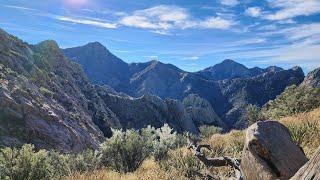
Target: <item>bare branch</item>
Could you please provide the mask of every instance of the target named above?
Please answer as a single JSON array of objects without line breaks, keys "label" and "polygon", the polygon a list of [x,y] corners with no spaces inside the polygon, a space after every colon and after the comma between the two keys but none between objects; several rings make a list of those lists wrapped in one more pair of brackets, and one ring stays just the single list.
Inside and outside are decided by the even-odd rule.
[{"label": "bare branch", "polygon": [[208,158],[202,153],[201,149],[205,148],[211,151],[213,149],[209,146],[211,145],[204,144],[200,145],[197,144],[197,141],[193,140],[189,135],[188,137],[189,141],[189,145],[188,149],[192,150],[195,152],[195,156],[208,167],[216,167],[229,166],[235,169],[236,173],[236,177],[238,180],[242,180],[244,179],[240,163],[240,160],[235,158],[229,157],[224,157]]}]

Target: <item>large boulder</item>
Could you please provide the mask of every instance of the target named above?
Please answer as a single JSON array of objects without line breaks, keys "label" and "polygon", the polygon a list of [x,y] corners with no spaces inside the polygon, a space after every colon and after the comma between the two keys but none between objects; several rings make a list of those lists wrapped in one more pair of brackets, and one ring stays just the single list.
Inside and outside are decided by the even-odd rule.
[{"label": "large boulder", "polygon": [[289,130],[285,126],[280,123],[276,121],[265,121],[261,122],[258,122],[249,127],[246,134],[246,137],[241,164],[244,176],[249,180],[254,180],[261,179],[265,180],[278,179],[288,179],[294,175],[307,161],[307,159],[304,153],[292,140]]},{"label": "large boulder", "polygon": [[309,162],[304,165],[291,179],[292,180],[302,180],[300,179],[309,180],[319,180],[320,178],[320,146],[314,155],[309,161]]}]

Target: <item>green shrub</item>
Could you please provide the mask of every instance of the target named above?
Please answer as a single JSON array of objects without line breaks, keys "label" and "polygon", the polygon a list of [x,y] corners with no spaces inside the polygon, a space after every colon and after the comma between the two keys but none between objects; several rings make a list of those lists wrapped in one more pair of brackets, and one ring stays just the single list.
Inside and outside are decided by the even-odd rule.
[{"label": "green shrub", "polygon": [[172,131],[174,130],[167,125],[169,124],[165,124],[162,128],[156,130],[156,135],[157,133],[158,138],[153,141],[153,145],[154,145],[153,149],[153,154],[156,160],[159,160],[167,156],[168,151],[171,149],[177,148],[179,146],[177,133]]},{"label": "green shrub", "polygon": [[34,146],[30,145],[24,145],[20,150],[16,149],[6,148],[1,150],[0,157],[0,179],[26,180],[43,179],[51,179],[54,175],[54,166],[50,163],[50,159],[48,157],[48,152],[44,150],[41,150],[37,152],[34,151]]},{"label": "green shrub", "polygon": [[139,135],[139,133],[133,130],[128,130],[124,132],[117,130],[113,130],[113,136],[107,140],[101,145],[102,159],[102,164],[105,166],[110,167],[119,172],[132,172],[136,170],[141,164],[145,158],[150,156],[148,147],[152,146],[147,144],[148,142],[143,137]]},{"label": "green shrub", "polygon": [[68,161],[69,172],[78,172],[93,171],[99,169],[101,166],[101,160],[102,154],[99,152],[95,150],[87,150],[81,153],[68,155],[67,161]]},{"label": "green shrub", "polygon": [[91,150],[84,151],[83,153],[73,154],[61,154],[57,152],[53,151],[39,150],[41,151],[35,151],[33,145],[26,144],[19,149],[15,148],[5,148],[0,150],[0,179],[24,180],[45,179],[58,179],[62,177],[70,175],[76,172],[92,171],[97,169],[101,167],[101,156],[97,151]]}]

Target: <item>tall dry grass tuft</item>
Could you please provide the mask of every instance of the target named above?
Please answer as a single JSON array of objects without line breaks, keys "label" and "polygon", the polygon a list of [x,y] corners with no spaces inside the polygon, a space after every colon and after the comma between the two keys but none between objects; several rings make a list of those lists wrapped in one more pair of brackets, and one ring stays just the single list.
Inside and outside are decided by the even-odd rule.
[{"label": "tall dry grass tuft", "polygon": [[164,171],[163,171],[153,158],[152,158],[145,160],[142,164],[135,172],[129,173],[121,173],[113,171],[108,169],[104,169],[90,172],[82,173],[76,173],[71,176],[65,178],[65,180],[149,180],[168,179]]},{"label": "tall dry grass tuft", "polygon": [[304,113],[296,114],[296,115],[284,118],[281,119],[280,122],[287,126],[291,133],[292,137],[296,144],[303,148],[303,149],[309,159],[320,145],[320,108],[312,111],[308,113]]}]

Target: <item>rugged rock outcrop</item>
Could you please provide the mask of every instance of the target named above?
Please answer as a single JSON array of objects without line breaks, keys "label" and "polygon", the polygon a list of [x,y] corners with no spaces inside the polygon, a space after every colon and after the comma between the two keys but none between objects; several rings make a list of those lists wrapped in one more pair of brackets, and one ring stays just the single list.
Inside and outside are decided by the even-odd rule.
[{"label": "rugged rock outcrop", "polygon": [[241,167],[243,171],[245,177],[249,180],[264,179],[262,180],[283,179],[288,179],[294,175],[307,161],[307,159],[301,148],[300,148],[292,141],[289,130],[285,126],[280,123],[276,121],[265,121],[263,122],[258,122],[249,127],[246,134],[245,146],[243,152],[241,163]]},{"label": "rugged rock outcrop", "polygon": [[313,157],[301,168],[300,169],[291,179],[292,180],[302,180],[300,179],[309,180],[319,180],[320,178],[320,146],[317,151],[315,153]]},{"label": "rugged rock outcrop", "polygon": [[[1,80],[0,93],[0,126],[2,130],[0,133],[0,143],[8,146],[12,146],[27,143],[33,143],[39,148],[54,148],[64,151],[80,151],[85,148],[89,147],[93,148],[97,147],[99,142],[103,139],[103,135],[99,128],[95,125],[94,121],[99,118],[96,114],[105,115],[109,113],[107,108],[96,109],[97,106],[105,106],[97,97],[93,87],[85,77],[81,69],[76,65],[69,62],[61,53],[56,43],[52,41],[46,41],[35,46],[31,46],[0,30],[0,52]],[[120,125],[115,118],[113,126]]]},{"label": "rugged rock outcrop", "polygon": [[303,82],[302,82],[300,86],[303,87],[310,89],[315,88],[320,88],[320,68],[318,68],[314,70],[309,73],[308,74],[305,78]]}]

